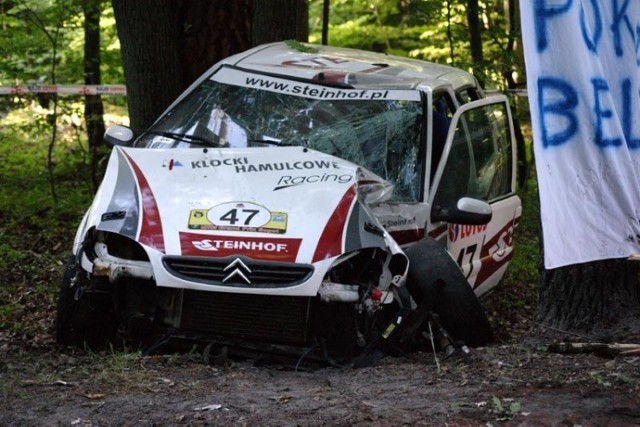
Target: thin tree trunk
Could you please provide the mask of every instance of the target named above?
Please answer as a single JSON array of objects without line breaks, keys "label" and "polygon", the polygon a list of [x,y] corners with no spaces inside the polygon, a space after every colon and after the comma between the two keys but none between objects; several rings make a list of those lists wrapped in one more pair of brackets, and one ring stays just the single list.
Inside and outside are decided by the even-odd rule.
[{"label": "thin tree trunk", "polygon": [[447,0],[447,37],[449,48],[449,53],[451,65],[455,65],[455,55],[453,39],[452,32],[452,7],[451,0]]},{"label": "thin tree trunk", "polygon": [[467,19],[469,31],[470,43],[470,49],[473,63],[474,73],[482,86],[484,86],[483,69],[484,65],[484,61],[482,39],[482,23],[480,19],[480,12],[478,0],[467,0]]},{"label": "thin tree trunk", "polygon": [[[506,57],[515,58],[510,63],[511,65],[506,67],[503,71],[503,76],[506,82],[508,90],[514,90],[518,88],[518,84],[514,78],[514,64],[518,64],[520,58],[515,55],[516,44],[517,40],[516,35],[520,34],[519,23],[520,23],[518,5],[518,0],[508,0],[506,4],[508,20],[508,37],[505,55]],[[524,136],[518,120],[518,98],[514,97],[515,102],[511,103],[513,115],[515,120],[515,135],[517,144],[518,164],[518,168],[521,172],[518,178],[518,182],[521,188],[525,188],[529,174],[529,170],[527,158],[527,151]],[[522,61],[520,70],[524,71],[524,65]]]},{"label": "thin tree trunk", "polygon": [[330,0],[323,0],[323,7],[322,30],[322,37],[321,41],[322,45],[328,45],[329,20],[330,14]]},{"label": "thin tree trunk", "polygon": [[[84,14],[84,33],[85,37],[84,48],[84,80],[86,85],[96,85],[101,83],[100,64],[100,24],[101,4],[101,0],[84,0],[82,5]],[[98,175],[97,166],[98,156],[97,149],[101,144],[105,130],[105,126],[103,117],[104,111],[101,95],[85,95],[85,108],[84,112],[87,129],[88,138],[91,161],[91,170],[92,182],[94,189],[98,187]]]}]

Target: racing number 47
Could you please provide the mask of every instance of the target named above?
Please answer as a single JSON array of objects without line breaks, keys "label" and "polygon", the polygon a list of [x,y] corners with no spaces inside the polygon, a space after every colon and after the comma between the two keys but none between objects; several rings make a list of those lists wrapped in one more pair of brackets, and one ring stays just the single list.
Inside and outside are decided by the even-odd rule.
[{"label": "racing number 47", "polygon": [[227,222],[231,225],[235,225],[239,221],[244,221],[243,225],[247,226],[250,225],[251,221],[260,211],[253,209],[240,209],[235,208],[230,210],[220,217],[218,220]]}]

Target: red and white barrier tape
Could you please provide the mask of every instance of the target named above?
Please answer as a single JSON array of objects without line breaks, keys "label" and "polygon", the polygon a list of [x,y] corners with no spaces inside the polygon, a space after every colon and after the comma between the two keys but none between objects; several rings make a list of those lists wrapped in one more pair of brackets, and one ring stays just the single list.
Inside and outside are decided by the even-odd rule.
[{"label": "red and white barrier tape", "polygon": [[19,95],[41,93],[53,93],[75,95],[100,95],[125,96],[127,93],[125,85],[16,85],[14,86],[0,86],[0,95]]}]

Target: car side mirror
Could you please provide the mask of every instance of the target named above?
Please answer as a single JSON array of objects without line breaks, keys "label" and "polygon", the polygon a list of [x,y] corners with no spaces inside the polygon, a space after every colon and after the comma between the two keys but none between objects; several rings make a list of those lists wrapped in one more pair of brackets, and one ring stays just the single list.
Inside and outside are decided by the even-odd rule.
[{"label": "car side mirror", "polygon": [[458,200],[455,207],[446,208],[434,206],[431,217],[433,223],[443,221],[456,224],[483,225],[489,223],[492,218],[492,211],[491,207],[487,202],[477,199],[469,197],[463,197]]},{"label": "car side mirror", "polygon": [[134,134],[132,129],[126,126],[118,125],[114,125],[107,129],[104,135],[104,143],[110,147],[119,146],[131,146],[132,142],[134,139]]}]

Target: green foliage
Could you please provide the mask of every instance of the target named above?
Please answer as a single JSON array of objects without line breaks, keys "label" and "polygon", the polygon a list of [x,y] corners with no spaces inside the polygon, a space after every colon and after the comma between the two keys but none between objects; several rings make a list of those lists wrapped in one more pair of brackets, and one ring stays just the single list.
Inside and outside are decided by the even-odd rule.
[{"label": "green foliage", "polygon": [[537,190],[537,180],[530,178],[527,182],[527,188],[520,192],[523,200],[523,211],[519,225],[514,232],[514,256],[511,260],[506,278],[512,281],[516,281],[536,286],[539,276],[540,250],[540,231],[539,202]]},{"label": "green foliage", "polygon": [[287,44],[289,48],[297,50],[301,52],[313,53],[317,53],[317,49],[304,44],[296,40],[287,40],[286,43]]},{"label": "green foliage", "polygon": [[[375,1],[348,1],[343,0],[332,2],[331,9],[329,33],[329,44],[338,46],[349,47],[396,54],[408,56],[412,50],[420,48],[423,44],[418,41],[421,34],[428,30],[427,23],[433,20],[437,14],[432,2],[416,1],[403,2]],[[321,17],[322,0],[311,0],[310,7],[311,24],[310,31],[310,41],[319,43],[322,23],[317,17]]]},{"label": "green foliage", "polygon": [[[55,83],[70,84],[79,84],[83,82],[83,45],[84,41],[82,3],[78,0],[23,0],[12,2],[4,2],[0,17],[0,85],[23,84],[51,84]],[[112,9],[105,3],[105,9],[101,19],[101,72],[103,76],[103,83],[120,83],[124,82],[119,48]]]},{"label": "green foliage", "polygon": [[[481,2],[481,20],[483,24],[483,43],[484,63],[474,64],[471,57],[466,12],[467,0],[451,0],[439,2],[431,2],[420,0],[333,0],[330,6],[329,44],[334,45],[382,52],[452,65],[471,71],[490,87],[505,88],[503,73],[514,73],[515,77],[524,75],[522,62],[509,45],[509,26],[505,2],[496,0]],[[310,0],[310,42],[320,43],[322,26],[322,0]]]},{"label": "green foliage", "polygon": [[[12,83],[51,83],[58,77],[65,80],[82,75],[81,53],[83,49],[78,50],[77,17],[79,2],[70,0],[49,1],[43,0],[23,0],[8,6],[3,16],[5,26],[0,33],[1,54],[4,60],[0,69],[0,80],[3,84]],[[56,77],[58,69],[61,73]]]},{"label": "green foliage", "polygon": [[[521,408],[521,403],[512,399],[504,399],[502,400],[494,395],[492,399],[494,407],[494,412],[497,416],[499,421],[504,421],[509,420],[520,414]],[[506,406],[507,402],[510,405]]]},{"label": "green foliage", "polygon": [[0,125],[0,242],[0,331],[29,338],[52,335],[46,332],[52,325],[52,321],[46,317],[52,313],[63,269],[62,263],[70,252],[75,230],[93,196],[86,138],[81,117],[81,104],[72,102],[62,103],[58,126],[58,141],[53,150],[54,167],[53,172],[58,201],[52,197],[47,166],[47,156],[51,127],[50,121],[51,111],[26,98],[15,104],[14,108],[4,117]]},{"label": "green foliage", "polygon": [[[116,29],[114,13],[109,3],[104,5],[104,9],[100,19],[101,33],[101,50],[100,54],[101,60],[101,79],[103,84],[121,84],[125,82],[124,77],[120,49],[120,44]],[[117,104],[124,105],[125,97],[116,97],[113,101],[122,101]]]}]

